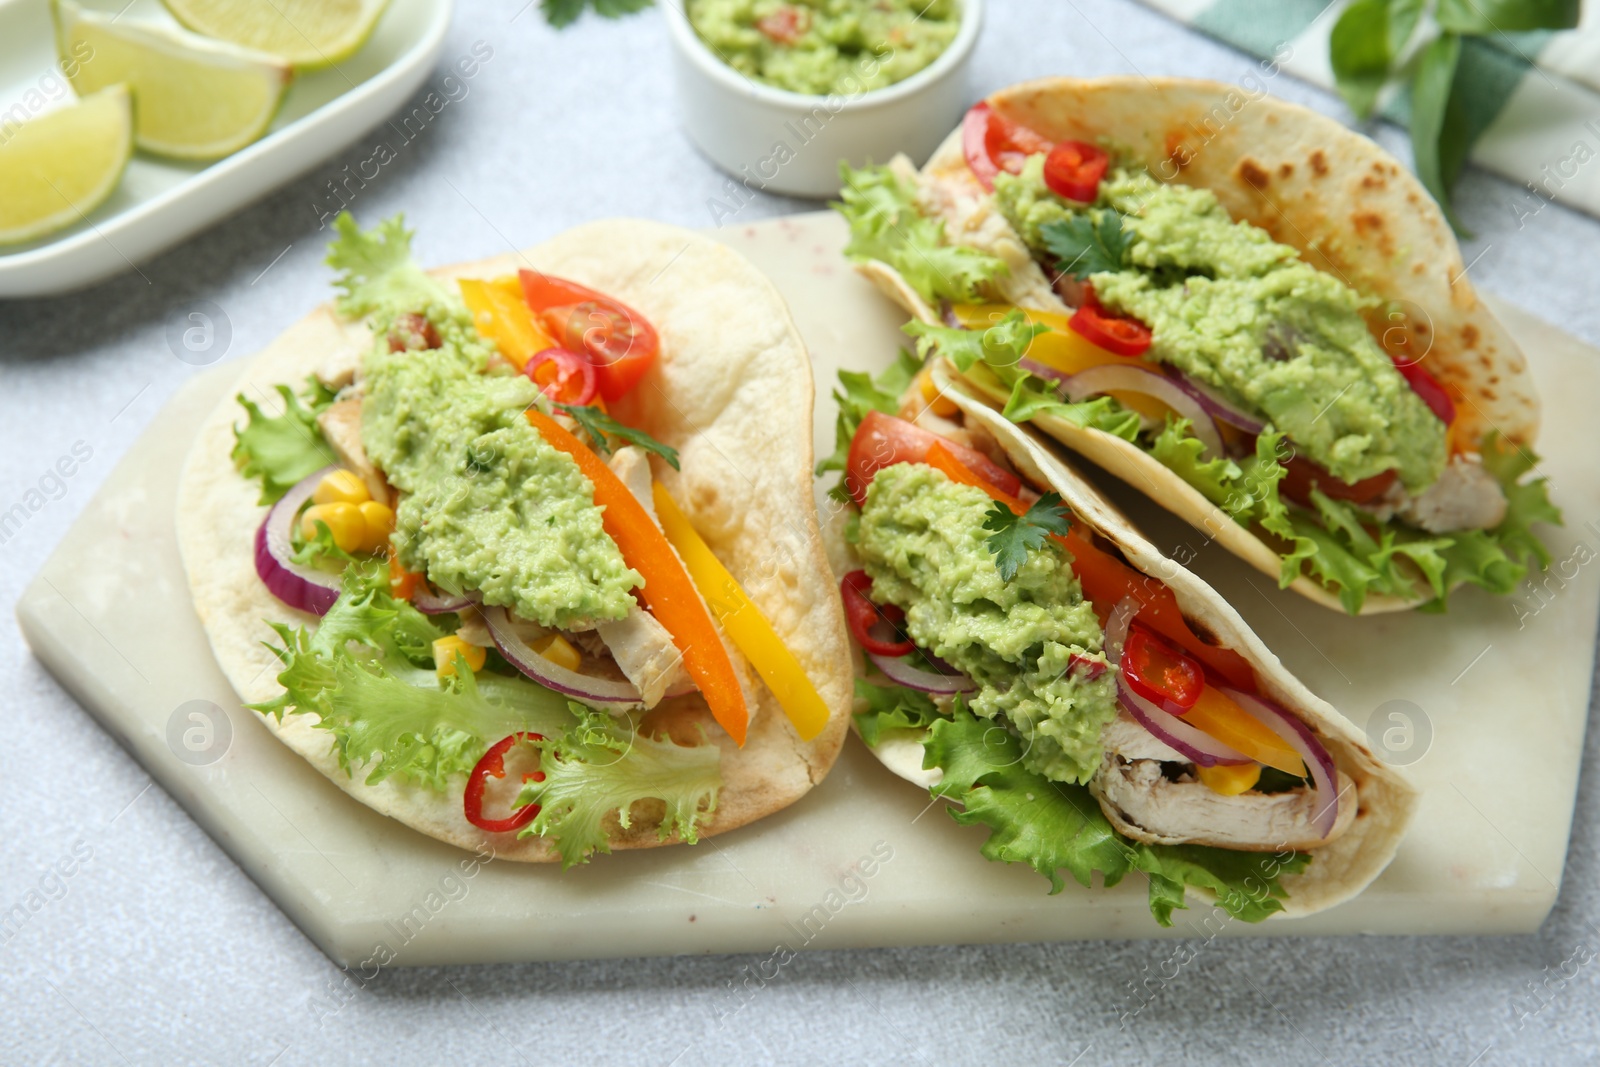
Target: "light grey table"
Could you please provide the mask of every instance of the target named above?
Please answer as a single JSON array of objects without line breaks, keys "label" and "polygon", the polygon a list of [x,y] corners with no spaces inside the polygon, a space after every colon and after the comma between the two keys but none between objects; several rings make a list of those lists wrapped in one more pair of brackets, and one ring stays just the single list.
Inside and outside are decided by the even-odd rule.
[{"label": "light grey table", "polygon": [[[388,971],[362,990],[331,965],[30,656],[13,628],[0,646],[0,912],[38,891],[46,902],[12,933],[0,929],[0,1063],[465,1063],[978,1062],[1294,1064],[1591,1062],[1600,1056],[1600,934],[1595,780],[1585,775],[1560,902],[1540,933],[1530,937],[1215,941],[1172,978],[1167,944],[1128,942],[807,953],[758,990],[744,972],[757,956]],[[594,217],[628,214],[705,227],[724,178],[690,148],[677,128],[664,30],[655,12],[616,24],[592,18],[558,35],[518,0],[464,2],[445,53],[448,63],[486,41],[494,58],[376,178],[342,192],[364,221],[404,210],[429,263],[496,253]],[[47,502],[0,546],[0,602],[10,605],[112,466],[195,367],[177,359],[167,325],[202,300],[221,308],[231,332],[223,359],[251,353],[329,292],[318,218],[339,205],[330,188],[372,155],[376,132],[302,180],[195,240],[98,289],[59,300],[0,306],[0,512],[39,489]],[[974,67],[977,93],[1043,74],[1137,71],[1239,79],[1252,62],[1126,1],[993,3]],[[1600,222],[1552,206],[1518,229],[1514,185],[1469,171],[1459,192],[1474,280],[1593,343],[1600,343]],[[1273,92],[1343,117],[1336,100],[1282,77]],[[740,217],[752,219],[814,206],[761,196]],[[66,480],[49,472],[74,451],[82,461]],[[1384,128],[1379,139],[1404,156],[1404,136]]]}]

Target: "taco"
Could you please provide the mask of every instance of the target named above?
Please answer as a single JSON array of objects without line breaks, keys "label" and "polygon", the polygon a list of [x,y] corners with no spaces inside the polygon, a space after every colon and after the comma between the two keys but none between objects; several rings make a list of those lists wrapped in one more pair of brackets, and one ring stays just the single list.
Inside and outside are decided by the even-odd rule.
[{"label": "taco", "polygon": [[1450,228],[1422,186],[1374,143],[1317,114],[1244,89],[1201,81],[1116,77],[1092,80],[1048,79],[1007,88],[977,105],[919,173],[906,160],[846,173],[841,211],[852,225],[848,255],[916,317],[920,351],[947,359],[983,397],[1015,421],[1032,424],[1207,533],[1234,554],[1311,600],[1355,614],[1444,605],[1450,590],[1467,583],[1504,595],[1550,558],[1532,526],[1561,521],[1540,480],[1527,480],[1540,411],[1524,356],[1472,289]]},{"label": "taco", "polygon": [[850,699],[850,655],[810,493],[812,379],[807,352],[779,294],[743,257],[701,235],[653,223],[617,220],[582,226],[521,254],[425,272],[413,262],[400,218],[364,233],[344,214],[328,257],[343,293],[281,336],[247,368],[239,391],[205,422],[183,471],[176,525],[195,604],[219,663],[239,694],[279,739],[359,801],[433,838],[523,861],[585,862],[593,853],[688,841],[734,829],[793,803],[826,776],[843,743]]},{"label": "taco", "polygon": [[1030,865],[1061,891],[1066,871],[1086,888],[1097,871],[1107,887],[1133,872],[1148,880],[1150,911],[1165,926],[1191,890],[1242,921],[1307,914],[1355,896],[1390,863],[1416,805],[1416,793],[1400,773],[1377,759],[1357,730],[1289,673],[1216,591],[1153,547],[1104,497],[1046,447],[986,405],[946,366],[922,367],[906,353],[883,377],[841,374],[839,450],[822,468],[843,470],[831,547],[849,627],[871,668],[857,683],[856,729],[889,769],[950,802],[957,822],[989,827],[984,857]]}]

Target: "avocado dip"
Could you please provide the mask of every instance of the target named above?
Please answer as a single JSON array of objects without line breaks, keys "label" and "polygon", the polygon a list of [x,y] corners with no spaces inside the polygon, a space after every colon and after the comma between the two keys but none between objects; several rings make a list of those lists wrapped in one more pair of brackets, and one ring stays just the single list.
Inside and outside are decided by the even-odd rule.
[{"label": "avocado dip", "polygon": [[688,0],[687,15],[697,34],[722,61],[748,77],[780,89],[809,95],[850,94],[888,87],[926,68],[952,43],[960,27],[960,10],[957,0]]},{"label": "avocado dip", "polygon": [[1117,714],[1115,679],[1111,670],[1077,669],[1085,660],[1102,664],[1103,633],[1092,606],[1085,601],[1068,552],[1051,540],[1032,552],[1011,580],[1001,578],[982,523],[993,502],[985,491],[956,483],[926,464],[897,464],[878,471],[869,484],[859,520],[856,546],[876,599],[904,609],[906,631],[911,640],[969,676],[979,687],[969,700],[970,711],[983,718],[1001,717],[1014,726],[1027,746],[1022,762],[1027,769],[1058,782],[1086,782],[1098,768],[1102,758],[1101,731]]},{"label": "avocado dip", "polygon": [[1094,204],[1076,204],[1054,194],[1043,181],[1044,154],[1035,154],[1018,175],[1002,173],[994,181],[997,206],[1032,250],[1049,258],[1040,227],[1085,212],[1117,212],[1127,244],[1121,269],[1090,274],[1094,295],[1109,311],[1139,320],[1151,330],[1153,340],[1146,357],[1171,366],[1249,410],[1260,411],[1306,455],[1341,480],[1352,484],[1394,468],[1406,489],[1418,491],[1436,482],[1448,460],[1447,427],[1411,388],[1370,332],[1362,312],[1375,305],[1337,277],[1307,264],[1292,247],[1275,242],[1266,231],[1245,221],[1234,221],[1210,190],[1159,182],[1146,171],[1114,167],[1100,183]]},{"label": "avocado dip", "polygon": [[548,443],[523,417],[540,388],[522,374],[489,372],[489,348],[476,336],[464,312],[434,308],[427,314],[443,342],[438,348],[394,351],[381,344],[365,357],[361,439],[367,453],[400,492],[394,538],[400,563],[447,591],[480,590],[484,604],[507,607],[523,618],[560,630],[579,628],[588,620],[621,619],[634,604],[630,591],[644,583],[604,530],[593,487],[571,458]]}]

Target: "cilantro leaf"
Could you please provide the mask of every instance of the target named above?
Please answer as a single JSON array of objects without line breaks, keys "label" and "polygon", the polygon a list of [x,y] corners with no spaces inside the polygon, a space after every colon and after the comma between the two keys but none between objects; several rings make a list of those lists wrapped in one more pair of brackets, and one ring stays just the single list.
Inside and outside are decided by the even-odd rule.
[{"label": "cilantro leaf", "polygon": [[879,686],[858,677],[855,681],[855,696],[867,703],[867,710],[856,712],[853,717],[863,740],[869,747],[877,747],[884,730],[924,728],[945,717],[927,694],[897,686]]},{"label": "cilantro leaf", "polygon": [[540,0],[540,8],[548,23],[554,28],[561,29],[573,23],[590,7],[600,16],[613,19],[644,10],[652,5],[653,0]]},{"label": "cilantro leaf", "polygon": [[274,503],[297,483],[319,469],[337,462],[316,421],[316,417],[332,403],[335,393],[312,376],[298,397],[289,386],[280,384],[275,387],[283,399],[285,410],[278,416],[269,416],[242,393],[236,398],[248,415],[246,425],[234,427],[236,443],[230,455],[244,477],[259,477],[262,487],[259,504]]},{"label": "cilantro leaf", "polygon": [[658,832],[662,841],[675,834],[690,845],[698,840],[698,826],[713,814],[722,784],[719,747],[710,741],[688,747],[638,733],[629,721],[570,702],[569,708],[579,721],[564,733],[554,731],[531,743],[539,752],[543,781],[525,783],[517,804],[539,803],[540,813],[518,836],[551,837],[566,869],[589,860],[595,852],[610,852],[606,822],[614,811],[622,828],[630,827],[633,805],[654,800],[666,805]]},{"label": "cilantro leaf", "polygon": [[1044,224],[1040,231],[1045,248],[1059,261],[1060,269],[1078,280],[1099,272],[1113,272],[1121,269],[1123,259],[1130,243],[1130,234],[1123,229],[1121,215],[1114,210],[1103,209],[1079,213]]},{"label": "cilantro leaf", "polygon": [[335,303],[340,314],[351,318],[377,314],[382,318],[422,310],[434,304],[453,304],[453,295],[427,273],[412,258],[410,248],[412,232],[405,229],[403,215],[396,215],[364,233],[349,212],[343,212],[333,221],[337,236],[329,245],[326,264],[341,272],[334,285],[343,291]]},{"label": "cilantro leaf", "polygon": [[840,170],[842,181],[841,201],[829,205],[843,216],[850,227],[850,240],[844,254],[855,261],[878,260],[892,266],[921,297],[933,305],[944,299],[959,302],[978,301],[980,284],[1006,273],[1008,269],[1001,259],[968,247],[945,244],[943,221],[922,215],[915,203],[915,186],[886,166],[865,167],[855,171],[843,163]]},{"label": "cilantro leaf", "polygon": [[828,471],[845,469],[851,443],[862,420],[870,410],[893,415],[898,409],[900,396],[909,386],[921,367],[919,361],[906,350],[901,348],[894,363],[875,377],[867,373],[842,370],[838,373],[840,387],[832,392],[839,409],[836,421],[836,446],[834,454],[816,464],[815,473],[819,477]]},{"label": "cilantro leaf", "polygon": [[1171,926],[1173,910],[1186,907],[1184,891],[1188,885],[1212,891],[1223,911],[1243,921],[1258,922],[1283,909],[1282,875],[1303,872],[1311,857],[1296,853],[1246,853],[1204,846],[1147,845],[1131,841],[1116,833],[1087,787],[1054,782],[1024,768],[1021,741],[1003,728],[972,715],[958,698],[949,717],[932,721],[924,747],[924,768],[942,768],[942,780],[931,792],[961,805],[950,813],[959,824],[988,826],[991,832],[980,851],[989,860],[1026,863],[1050,881],[1052,894],[1064,890],[1063,869],[1087,888],[1095,871],[1101,872],[1105,887],[1114,886],[1131,871],[1147,876],[1149,907],[1160,925]]},{"label": "cilantro leaf", "polygon": [[574,419],[591,440],[597,451],[608,456],[613,450],[607,435],[619,438],[663,458],[674,470],[680,469],[678,454],[676,450],[658,441],[643,431],[626,426],[596,407],[568,404],[555,405]]},{"label": "cilantro leaf", "polygon": [[995,367],[1013,367],[1021,360],[1036,336],[1050,332],[1050,328],[1042,323],[1032,323],[1021,310],[1013,308],[983,330],[971,330],[960,327],[949,327],[914,321],[903,326],[901,330],[917,339],[918,354],[925,359],[934,351],[948,358],[963,374],[979,361]]},{"label": "cilantro leaf", "polygon": [[1002,579],[1010,582],[1026,560],[1028,552],[1040,548],[1049,534],[1065,535],[1070,529],[1069,513],[1058,494],[1052,491],[1044,494],[1019,516],[1002,502],[995,502],[985,515],[982,528],[994,531],[985,541],[986,546],[996,558],[996,565]]}]

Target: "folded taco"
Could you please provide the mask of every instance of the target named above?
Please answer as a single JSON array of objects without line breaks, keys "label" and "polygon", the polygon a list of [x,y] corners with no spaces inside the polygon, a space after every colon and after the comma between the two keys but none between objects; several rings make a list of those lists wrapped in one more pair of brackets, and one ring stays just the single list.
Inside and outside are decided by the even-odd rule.
[{"label": "folded taco", "polygon": [[1524,356],[1474,293],[1449,226],[1422,186],[1374,143],[1313,112],[1235,87],[1196,80],[1120,78],[1042,80],[1008,88],[976,106],[919,173],[905,160],[847,174],[841,209],[852,227],[849,255],[918,319],[919,347],[949,360],[977,391],[1014,421],[1031,423],[1211,535],[1228,550],[1312,600],[1353,613],[1439,606],[1462,583],[1506,594],[1549,555],[1531,527],[1560,520],[1540,480],[1527,480],[1540,413]]},{"label": "folded taco", "polygon": [[870,667],[857,684],[856,729],[891,770],[954,804],[956,821],[990,828],[983,856],[1031,865],[1061,891],[1066,871],[1086,887],[1097,870],[1108,887],[1131,873],[1147,879],[1151,912],[1165,926],[1191,890],[1244,921],[1313,912],[1354,896],[1392,859],[1417,799],[1402,774],[1378,761],[1358,732],[1290,673],[1211,587],[1155,550],[1105,498],[1037,441],[984,404],[942,364],[925,370],[905,354],[883,377],[841,374],[839,451],[821,466],[843,471],[832,548],[849,626]]},{"label": "folded taco", "polygon": [[756,269],[726,247],[687,231],[642,221],[583,225],[523,254],[427,272],[415,265],[399,218],[362,233],[346,214],[328,254],[343,294],[292,328],[251,364],[237,398],[220,405],[204,426],[186,463],[178,505],[180,543],[198,614],[228,679],[276,736],[358,800],[434,838],[524,861],[584,862],[595,852],[688,841],[738,827],[793,803],[826,775],[842,744],[850,700],[850,653],[810,494],[812,376],[807,353],[779,295]]}]

